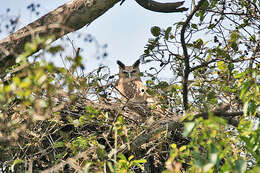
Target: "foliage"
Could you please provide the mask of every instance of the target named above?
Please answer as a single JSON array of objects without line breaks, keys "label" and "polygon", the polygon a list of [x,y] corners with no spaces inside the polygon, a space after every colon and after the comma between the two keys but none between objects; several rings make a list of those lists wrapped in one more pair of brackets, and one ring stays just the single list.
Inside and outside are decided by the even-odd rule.
[{"label": "foliage", "polygon": [[[145,106],[137,103],[133,106],[129,100],[119,99],[114,86],[116,76],[109,74],[109,68],[103,66],[87,74],[83,72],[84,68],[83,59],[79,50],[75,50],[75,56],[65,58],[70,66],[66,68],[56,66],[45,60],[46,56],[55,56],[64,51],[64,47],[51,45],[52,37],[43,38],[35,37],[30,43],[26,43],[24,53],[17,57],[15,66],[9,68],[5,77],[0,83],[0,165],[3,172],[37,172],[41,171],[50,172],[144,172],[259,172],[260,158],[260,132],[259,123],[260,87],[259,83],[260,39],[258,31],[259,25],[259,3],[253,0],[249,1],[240,0],[234,1],[208,1],[204,0],[188,15],[187,20],[179,22],[164,29],[158,26],[152,27],[151,31],[153,38],[148,41],[143,57],[144,62],[156,62],[158,66],[151,67],[149,71],[139,74],[150,77],[146,82],[149,95],[155,98],[156,102],[146,113],[134,108]],[[171,81],[162,81],[159,76],[167,68]],[[43,50],[32,57],[27,56],[39,49]],[[188,98],[187,104],[184,98]],[[136,119],[132,117],[142,117]]]},{"label": "foliage", "polygon": [[[197,111],[202,112],[211,112],[215,110],[221,111],[222,105],[229,104],[230,108],[228,110],[234,112],[243,111],[243,116],[231,118],[237,120],[239,124],[236,129],[230,127],[228,123],[221,118],[217,117],[212,114],[206,119],[199,118],[191,122],[185,123],[183,135],[190,138],[190,144],[178,147],[173,145],[170,158],[166,163],[169,172],[177,172],[182,170],[181,163],[189,164],[187,171],[194,172],[222,172],[231,171],[244,172],[248,169],[252,169],[255,165],[259,165],[259,106],[260,102],[259,89],[259,81],[260,77],[259,68],[260,55],[258,34],[259,26],[259,4],[255,1],[228,1],[223,0],[219,1],[205,1],[195,14],[193,18],[189,23],[181,22],[176,23],[174,29],[171,27],[164,29],[157,26],[152,27],[151,32],[154,38],[149,41],[143,55],[143,60],[148,62],[152,61],[157,62],[161,68],[150,76],[157,76],[162,69],[169,67],[172,73],[173,83],[168,84],[168,90],[162,90],[157,94],[162,96],[162,93],[173,100],[174,108],[171,110],[180,113],[178,109],[185,102],[181,102],[185,94],[189,96],[189,112]],[[188,86],[189,91],[186,94],[183,89],[185,79],[189,79]],[[188,120],[192,120],[192,115],[185,115],[184,121]],[[171,93],[170,90],[182,92],[182,94]],[[150,83],[153,84],[158,79],[154,78]],[[187,49],[188,56],[185,56],[185,49]],[[256,173],[260,168],[255,168]],[[153,89],[154,85],[148,85]],[[226,110],[222,110],[224,115]],[[188,60],[188,64],[184,61]],[[184,74],[188,74],[189,78]]]}]

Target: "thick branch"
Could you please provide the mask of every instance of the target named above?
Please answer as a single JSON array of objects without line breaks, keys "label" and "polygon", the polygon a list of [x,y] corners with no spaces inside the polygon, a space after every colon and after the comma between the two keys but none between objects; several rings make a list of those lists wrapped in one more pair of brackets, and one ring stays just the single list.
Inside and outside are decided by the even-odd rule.
[{"label": "thick branch", "polygon": [[184,1],[172,3],[162,3],[151,0],[135,0],[139,5],[146,9],[151,10],[149,11],[161,12],[166,13],[179,12],[187,11],[189,9],[184,7],[180,8],[179,7],[183,5]]},{"label": "thick branch", "polygon": [[[34,37],[38,35],[43,36],[50,36],[51,33],[55,37],[54,41],[59,38],[68,33],[75,31],[92,22],[101,15],[121,0],[74,0],[61,6],[30,24],[10,35],[6,38],[0,41],[0,71],[2,72],[10,66],[15,64],[15,58],[24,51],[24,46],[26,42],[30,42]],[[152,11],[169,13],[170,12],[181,12],[187,10],[187,8],[179,8],[184,2],[168,3],[159,3],[154,1],[148,0],[136,0],[136,2],[145,8]],[[36,52],[41,49],[40,46]]]},{"label": "thick branch", "polygon": [[75,31],[92,22],[101,15],[121,0],[75,0],[65,4],[61,6],[21,29],[10,35],[6,38],[0,41],[0,71],[3,72],[7,68],[15,63],[15,59],[17,55],[21,54],[24,50],[24,46],[26,42],[30,42],[34,36],[38,35],[43,36],[49,36],[51,33],[57,39],[68,33]]},{"label": "thick branch", "polygon": [[181,42],[183,50],[184,58],[184,62],[185,66],[183,80],[183,104],[184,110],[188,110],[188,81],[190,70],[189,57],[185,40],[185,33],[186,29],[195,13],[199,10],[201,6],[204,2],[206,0],[201,0],[197,3],[199,4],[192,10],[190,14],[187,18],[182,27],[181,32]]},{"label": "thick branch", "polygon": [[175,121],[170,121],[164,125],[162,125],[159,127],[148,133],[145,133],[140,136],[139,136],[131,143],[130,147],[132,151],[135,151],[137,148],[145,143],[148,143],[153,137],[162,132],[166,130],[170,131],[174,131],[180,128],[181,126],[181,124],[179,122]]},{"label": "thick branch", "polygon": [[[235,117],[244,115],[243,114],[243,112],[227,112],[220,111],[216,112],[212,112],[212,115],[220,117],[228,121],[227,122],[227,123],[234,126],[234,127],[238,127],[239,121],[233,118]],[[209,115],[209,113],[207,113],[203,112],[205,113],[200,113],[194,116],[194,119],[201,117],[205,118],[203,119],[208,119]],[[188,121],[187,119],[186,121]]]},{"label": "thick branch", "polygon": [[[131,144],[130,147],[132,151],[134,151],[139,147],[144,144],[149,142],[153,137],[166,130],[170,131],[181,130],[183,130],[181,128],[183,127],[182,123],[185,122],[192,121],[188,119],[186,119],[182,122],[181,122],[173,120],[169,121],[166,123],[151,131],[149,131],[152,129],[148,129],[149,132],[147,133],[145,132],[141,135],[137,137],[136,138]],[[212,112],[213,115],[220,117],[227,120],[228,124],[238,127],[239,121],[235,120],[234,117],[243,115],[243,112],[230,112],[232,113],[221,111],[217,111],[219,112]],[[210,113],[205,113],[207,112],[203,113],[200,113],[195,115],[193,119],[201,117],[202,117],[207,120]],[[123,146],[120,151],[122,151],[126,149],[126,146]]]}]

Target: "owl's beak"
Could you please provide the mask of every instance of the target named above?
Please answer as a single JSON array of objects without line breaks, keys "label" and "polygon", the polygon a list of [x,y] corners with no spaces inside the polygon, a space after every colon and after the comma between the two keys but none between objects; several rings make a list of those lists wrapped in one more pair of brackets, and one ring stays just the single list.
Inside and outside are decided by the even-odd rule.
[{"label": "owl's beak", "polygon": [[131,72],[128,72],[128,77],[131,78]]}]

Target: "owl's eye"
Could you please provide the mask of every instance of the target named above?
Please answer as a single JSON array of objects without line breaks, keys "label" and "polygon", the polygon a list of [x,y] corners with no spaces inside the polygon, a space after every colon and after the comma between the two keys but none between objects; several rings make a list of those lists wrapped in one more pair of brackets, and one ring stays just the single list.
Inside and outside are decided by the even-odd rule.
[{"label": "owl's eye", "polygon": [[128,72],[124,70],[122,72],[126,74],[128,74]]},{"label": "owl's eye", "polygon": [[132,70],[131,73],[133,73],[137,72],[137,70]]}]

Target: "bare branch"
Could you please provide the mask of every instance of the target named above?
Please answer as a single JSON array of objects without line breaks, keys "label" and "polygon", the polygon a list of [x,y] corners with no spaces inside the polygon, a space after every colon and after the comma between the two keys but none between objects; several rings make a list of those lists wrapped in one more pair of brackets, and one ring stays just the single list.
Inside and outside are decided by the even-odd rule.
[{"label": "bare branch", "polygon": [[181,43],[183,50],[184,58],[185,70],[184,68],[183,84],[183,104],[184,110],[188,110],[188,81],[190,70],[190,66],[189,61],[190,61],[189,57],[185,40],[185,32],[187,27],[195,13],[197,12],[205,1],[206,0],[201,0],[197,3],[199,4],[192,10],[190,14],[187,18],[182,27],[181,32]]}]

